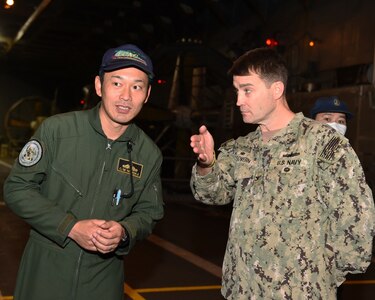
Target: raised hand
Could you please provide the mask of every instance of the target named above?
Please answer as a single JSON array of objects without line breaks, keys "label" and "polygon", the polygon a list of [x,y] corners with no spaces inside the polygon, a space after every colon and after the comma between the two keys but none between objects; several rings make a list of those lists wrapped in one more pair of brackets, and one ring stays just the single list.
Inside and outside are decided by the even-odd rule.
[{"label": "raised hand", "polygon": [[214,141],[212,136],[206,127],[206,126],[202,125],[199,129],[199,134],[191,136],[190,141],[190,145],[192,148],[193,152],[197,154],[197,158],[199,162],[198,165],[201,168],[211,168],[215,160],[214,147]]}]

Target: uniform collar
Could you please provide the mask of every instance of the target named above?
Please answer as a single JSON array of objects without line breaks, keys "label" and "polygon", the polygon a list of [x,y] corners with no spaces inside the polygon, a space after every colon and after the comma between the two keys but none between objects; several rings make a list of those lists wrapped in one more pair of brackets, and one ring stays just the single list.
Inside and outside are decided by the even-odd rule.
[{"label": "uniform collar", "polygon": [[[267,142],[267,145],[271,146],[277,144],[282,144],[286,145],[295,143],[299,134],[299,125],[302,121],[304,117],[303,112],[298,112],[300,113],[296,113],[292,120],[291,120],[287,126],[283,128],[273,136],[269,142]],[[253,135],[253,142],[257,142],[258,143],[263,144],[262,140],[262,136],[260,126],[258,126],[255,132],[255,135]]]},{"label": "uniform collar", "polygon": [[[106,137],[102,128],[99,115],[99,109],[101,105],[102,101],[98,101],[100,102],[93,108],[89,111],[89,121],[94,130],[106,138]],[[139,128],[133,123],[131,123],[126,130],[116,141],[125,142],[123,141],[128,141],[130,140],[134,142],[139,134],[138,135]]]}]

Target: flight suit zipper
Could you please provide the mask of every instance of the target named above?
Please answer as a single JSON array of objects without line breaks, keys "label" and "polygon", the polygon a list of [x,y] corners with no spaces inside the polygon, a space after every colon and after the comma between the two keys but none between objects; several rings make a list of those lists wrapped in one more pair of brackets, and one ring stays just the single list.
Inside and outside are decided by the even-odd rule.
[{"label": "flight suit zipper", "polygon": [[[81,250],[77,261],[75,275],[73,280],[72,299],[76,299],[76,296],[78,284],[78,280],[80,271],[80,267],[84,253],[84,250]],[[107,144],[105,150],[105,158],[102,165],[101,169],[97,186],[97,189],[100,189],[100,187],[104,173],[106,165],[106,160],[108,159],[108,155],[110,155],[112,148],[113,141],[107,140]],[[95,197],[90,210],[89,218],[91,218],[94,212],[94,210],[96,205],[97,197]],[[98,195],[97,191],[94,195]]]}]

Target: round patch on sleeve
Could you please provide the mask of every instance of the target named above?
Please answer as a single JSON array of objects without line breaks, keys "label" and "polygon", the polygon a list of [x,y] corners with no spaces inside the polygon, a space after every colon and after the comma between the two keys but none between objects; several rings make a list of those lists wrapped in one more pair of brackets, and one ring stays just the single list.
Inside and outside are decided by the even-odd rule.
[{"label": "round patch on sleeve", "polygon": [[36,140],[31,140],[24,146],[20,153],[18,158],[20,165],[27,167],[33,166],[39,162],[42,156],[42,152],[43,152],[41,144]]}]

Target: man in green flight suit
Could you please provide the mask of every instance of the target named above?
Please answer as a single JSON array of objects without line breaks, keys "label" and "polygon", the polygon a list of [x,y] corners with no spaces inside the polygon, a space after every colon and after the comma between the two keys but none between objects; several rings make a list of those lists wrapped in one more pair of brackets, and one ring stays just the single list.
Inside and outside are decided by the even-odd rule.
[{"label": "man in green flight suit", "polygon": [[123,255],[127,254],[137,241],[147,237],[164,214],[160,175],[162,160],[161,152],[154,143],[133,121],[149,98],[152,80],[154,76],[152,63],[149,57],[135,45],[128,44],[106,50],[99,71],[95,79],[95,90],[101,101],[92,110],[71,112],[53,116],[45,120],[21,151],[4,185],[4,197],[9,208],[31,226],[30,237],[25,248],[18,274],[14,299],[21,300],[86,300],[99,299],[118,300],[123,299],[124,276]]}]

